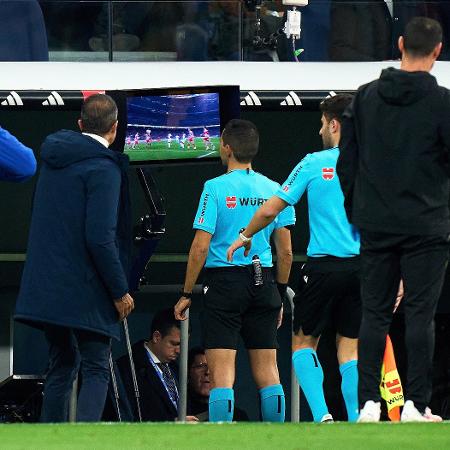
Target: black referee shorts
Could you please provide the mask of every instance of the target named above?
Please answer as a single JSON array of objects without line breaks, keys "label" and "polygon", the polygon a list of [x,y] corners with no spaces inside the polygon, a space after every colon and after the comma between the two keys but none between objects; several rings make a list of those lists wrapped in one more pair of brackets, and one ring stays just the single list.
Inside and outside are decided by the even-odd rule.
[{"label": "black referee shorts", "polygon": [[352,338],[358,337],[361,320],[361,303],[360,292],[359,257],[341,258],[326,256],[327,257],[309,258],[301,270],[301,277],[298,290],[294,300],[295,307],[294,314],[294,333],[297,334],[301,328],[304,335],[309,336],[319,337],[326,327],[330,324],[334,324],[338,333],[343,337]]},{"label": "black referee shorts", "polygon": [[204,312],[202,316],[202,322],[204,345],[205,349],[237,349],[240,334],[247,349],[267,349],[278,348],[277,339],[277,320],[281,305],[281,299],[274,280],[271,268],[263,268],[263,278],[264,282],[262,286],[254,286],[253,277],[253,270],[251,266],[238,267],[207,269],[204,285]]}]

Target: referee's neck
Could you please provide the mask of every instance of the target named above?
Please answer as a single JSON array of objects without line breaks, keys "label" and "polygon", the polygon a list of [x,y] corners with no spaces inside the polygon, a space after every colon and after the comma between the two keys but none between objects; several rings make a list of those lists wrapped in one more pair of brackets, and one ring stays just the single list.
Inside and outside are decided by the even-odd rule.
[{"label": "referee's neck", "polygon": [[227,168],[227,172],[230,172],[236,170],[246,170],[244,169],[252,170],[252,167],[251,162],[247,163],[241,163],[237,161],[234,159],[230,159],[228,162]]}]

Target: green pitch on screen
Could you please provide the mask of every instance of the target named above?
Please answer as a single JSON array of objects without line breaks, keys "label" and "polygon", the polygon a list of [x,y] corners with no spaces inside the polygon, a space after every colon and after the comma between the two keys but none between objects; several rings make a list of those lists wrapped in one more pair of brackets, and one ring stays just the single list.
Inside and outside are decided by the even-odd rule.
[{"label": "green pitch on screen", "polygon": [[220,137],[215,137],[210,139],[211,147],[207,148],[203,140],[198,138],[195,141],[196,149],[191,148],[189,149],[186,143],[183,149],[180,146],[173,138],[169,149],[167,140],[153,141],[151,145],[144,142],[137,144],[135,148],[132,148],[126,144],[124,150],[125,154],[129,155],[130,161],[140,161],[167,160],[174,159],[178,160],[187,159],[198,159],[219,157]]}]

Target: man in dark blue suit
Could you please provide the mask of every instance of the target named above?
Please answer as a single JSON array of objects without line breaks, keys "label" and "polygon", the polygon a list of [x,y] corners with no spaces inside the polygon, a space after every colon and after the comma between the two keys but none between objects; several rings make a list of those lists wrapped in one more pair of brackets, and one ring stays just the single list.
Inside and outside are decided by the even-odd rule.
[{"label": "man in dark blue suit", "polygon": [[[142,340],[132,345],[132,350],[140,394],[140,404],[143,421],[173,421],[177,419],[179,398],[175,364],[180,352],[180,322],[174,318],[173,308],[159,310],[152,319],[150,337],[147,341]],[[134,409],[134,419],[137,420],[136,403],[134,399],[134,386],[130,369],[128,355],[124,355],[116,361],[128,398]],[[194,417],[188,417],[187,421],[196,421]]]},{"label": "man in dark blue suit", "polygon": [[119,322],[131,312],[135,304],[128,292],[127,272],[131,233],[127,177],[128,157],[107,148],[115,141],[117,126],[117,106],[111,98],[105,95],[95,95],[84,101],[79,122],[82,133],[64,130],[48,136],[41,148],[42,165],[35,193],[26,262],[16,309],[15,319],[44,330],[49,346],[49,367],[46,380],[41,418],[43,422],[66,422],[68,415],[68,401],[73,381],[80,369],[82,382],[78,400],[77,421],[99,421],[103,410],[109,379],[109,356],[112,337],[119,339]]}]

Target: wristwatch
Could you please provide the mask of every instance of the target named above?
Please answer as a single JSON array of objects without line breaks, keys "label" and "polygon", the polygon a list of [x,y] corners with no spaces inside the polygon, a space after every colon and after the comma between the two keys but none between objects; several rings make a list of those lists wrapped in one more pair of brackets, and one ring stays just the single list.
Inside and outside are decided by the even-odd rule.
[{"label": "wristwatch", "polygon": [[239,239],[245,244],[251,241],[252,240],[251,236],[250,238],[245,236],[243,233],[245,230],[245,228],[241,228],[239,232]]}]

